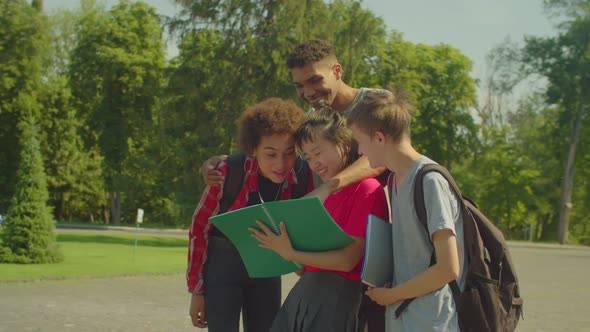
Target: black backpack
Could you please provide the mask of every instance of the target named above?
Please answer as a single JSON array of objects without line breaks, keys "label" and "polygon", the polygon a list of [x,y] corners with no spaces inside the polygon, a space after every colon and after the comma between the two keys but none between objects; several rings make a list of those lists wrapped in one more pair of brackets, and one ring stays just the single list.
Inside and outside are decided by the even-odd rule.
[{"label": "black backpack", "polygon": [[[509,332],[514,331],[522,314],[523,301],[520,296],[517,276],[502,232],[479,211],[474,203],[467,197],[462,195],[460,189],[447,169],[437,164],[430,164],[423,167],[416,176],[414,199],[415,207],[418,218],[428,233],[424,200],[423,179],[428,172],[438,172],[448,181],[459,200],[462,208],[465,255],[467,262],[467,270],[465,276],[465,288],[462,292],[455,281],[449,283],[458,313],[459,325],[461,332],[477,332],[496,331]],[[400,315],[413,299],[407,299],[396,310],[396,318]],[[431,266],[435,264],[436,259],[434,251],[430,262]]]},{"label": "black backpack", "polygon": [[[228,156],[226,160],[227,168],[223,189],[223,194],[220,203],[219,214],[226,212],[237,197],[244,184],[245,171],[244,166],[246,158],[246,154],[242,152],[239,152]],[[298,183],[291,186],[291,198],[299,198],[307,194],[309,181],[309,173],[310,171],[306,161],[297,155],[297,157],[294,168],[296,172]]]}]

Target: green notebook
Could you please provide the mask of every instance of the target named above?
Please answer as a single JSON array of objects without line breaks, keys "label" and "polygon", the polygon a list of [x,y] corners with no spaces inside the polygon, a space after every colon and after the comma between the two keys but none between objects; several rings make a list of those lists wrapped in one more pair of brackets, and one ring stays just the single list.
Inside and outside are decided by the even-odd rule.
[{"label": "green notebook", "polygon": [[271,250],[259,247],[258,241],[252,237],[248,227],[260,228],[256,225],[256,220],[260,220],[278,235],[279,231],[279,222],[284,222],[292,244],[296,250],[315,252],[333,250],[342,248],[352,243],[353,239],[342,230],[333,220],[317,197],[268,202],[232,211],[212,217],[209,220],[234,243],[240,254],[250,277],[256,278],[277,276],[297,271],[301,267],[293,262],[285,260],[279,255]]}]

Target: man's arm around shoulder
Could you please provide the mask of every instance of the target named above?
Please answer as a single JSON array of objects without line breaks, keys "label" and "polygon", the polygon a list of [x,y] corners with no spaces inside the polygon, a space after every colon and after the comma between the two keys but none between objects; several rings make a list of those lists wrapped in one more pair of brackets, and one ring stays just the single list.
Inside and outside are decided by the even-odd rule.
[{"label": "man's arm around shoulder", "polygon": [[306,195],[306,197],[317,196],[323,201],[325,201],[329,195],[344,188],[349,185],[365,179],[377,176],[384,172],[386,167],[372,168],[367,158],[362,156],[352,164],[330,179],[326,181],[312,192]]}]

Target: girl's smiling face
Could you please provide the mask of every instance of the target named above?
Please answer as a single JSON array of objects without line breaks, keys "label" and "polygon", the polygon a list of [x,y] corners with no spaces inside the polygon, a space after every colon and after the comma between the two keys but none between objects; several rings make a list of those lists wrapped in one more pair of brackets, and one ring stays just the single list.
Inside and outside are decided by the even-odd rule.
[{"label": "girl's smiling face", "polygon": [[296,152],[295,141],[292,134],[287,134],[283,135],[270,135],[262,137],[259,144],[252,155],[255,156],[258,162],[259,168],[261,174],[275,183],[281,183],[285,181],[290,171],[294,166],[296,158]]},{"label": "girl's smiling face", "polygon": [[344,148],[325,139],[319,135],[313,140],[302,142],[301,147],[302,150],[311,170],[320,176],[324,181],[331,178],[336,175],[345,168],[345,159],[346,154]]}]

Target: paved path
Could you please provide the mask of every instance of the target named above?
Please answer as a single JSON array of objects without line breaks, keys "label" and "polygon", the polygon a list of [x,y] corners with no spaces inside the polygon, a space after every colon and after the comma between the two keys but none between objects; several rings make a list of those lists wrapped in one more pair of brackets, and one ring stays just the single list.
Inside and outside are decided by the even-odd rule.
[{"label": "paved path", "polygon": [[[187,314],[189,297],[185,290],[183,273],[164,276],[142,276],[122,278],[81,279],[24,283],[0,283],[0,332],[39,331],[49,332],[74,331],[139,331],[143,332],[158,331],[195,331]],[[525,300],[525,320],[520,323],[517,331],[527,332],[558,331],[590,331],[590,248],[581,248],[511,244],[512,255],[518,270],[523,296]],[[291,275],[283,278],[284,294],[288,292],[296,277]]]}]

